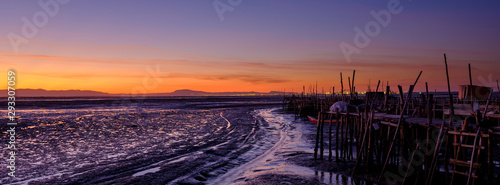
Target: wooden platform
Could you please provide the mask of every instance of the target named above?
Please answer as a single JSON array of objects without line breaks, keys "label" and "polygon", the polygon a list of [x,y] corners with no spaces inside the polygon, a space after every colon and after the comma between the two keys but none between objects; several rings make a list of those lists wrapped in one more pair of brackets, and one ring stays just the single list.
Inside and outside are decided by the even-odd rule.
[{"label": "wooden platform", "polygon": [[[385,121],[383,122],[397,123],[399,119],[400,115],[396,115],[383,113],[375,113],[374,118],[376,120]],[[426,126],[428,125],[427,118],[415,118],[404,114],[403,119],[406,123],[411,124],[422,126]],[[447,124],[449,120],[445,120],[437,118],[433,118],[432,120],[432,124],[431,126],[438,128],[444,123]],[[458,122],[454,121],[451,125],[453,125],[450,127],[461,127],[462,123],[463,122]],[[350,116],[359,116],[357,112],[355,113],[349,113]],[[328,111],[327,110],[326,114],[336,114],[336,112]],[[340,113],[341,115],[345,115],[348,113],[342,112],[344,113]],[[359,115],[364,116],[364,112]],[[448,126],[444,127],[447,128]]]}]

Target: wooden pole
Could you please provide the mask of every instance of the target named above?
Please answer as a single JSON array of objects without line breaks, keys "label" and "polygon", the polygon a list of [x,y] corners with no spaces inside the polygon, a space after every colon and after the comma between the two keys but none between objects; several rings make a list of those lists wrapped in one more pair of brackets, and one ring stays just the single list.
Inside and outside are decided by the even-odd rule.
[{"label": "wooden pole", "polygon": [[[430,184],[432,182],[433,176],[435,170],[435,166],[437,162],[437,158],[441,144],[441,138],[444,130],[445,124],[444,120],[443,120],[437,140],[432,160],[430,167],[429,173],[427,177],[426,185]],[[450,101],[450,116],[449,125],[452,125],[453,121],[454,114],[453,101],[453,97],[451,93],[450,86],[449,78],[449,74],[446,56],[446,54],[444,54],[445,65],[446,71],[448,89],[448,93]]]},{"label": "wooden pole", "polygon": [[317,160],[317,157],[319,145],[320,130],[321,116],[322,116],[320,111],[319,113],[318,111],[318,117],[317,128],[316,139],[314,153],[314,160]]},{"label": "wooden pole", "polygon": [[341,160],[344,160],[344,124],[346,117],[346,115],[344,115],[341,120],[340,125],[340,156]]},{"label": "wooden pole", "polygon": [[344,93],[343,80],[342,73],[340,73],[341,85],[341,95],[342,99],[341,97],[342,101],[344,101]]},{"label": "wooden pole", "polygon": [[302,87],[302,98],[304,98],[304,94],[306,93],[306,87],[304,84]]},{"label": "wooden pole", "polygon": [[347,137],[349,113],[349,109],[346,109],[346,113],[342,122],[342,127],[341,129],[343,134],[342,135],[342,155],[341,155],[344,161],[344,163],[347,159],[347,151],[348,141]]},{"label": "wooden pole", "polygon": [[467,185],[469,185],[470,181],[471,181],[473,165],[474,163],[475,154],[477,145],[477,141],[478,137],[482,137],[480,135],[480,128],[477,128],[477,132],[474,140],[474,143],[472,151],[471,160],[469,170],[468,176]]},{"label": "wooden pole", "polygon": [[[401,111],[400,116],[398,120],[398,125],[397,123],[396,129],[390,144],[388,149],[387,156],[385,161],[381,172],[379,176],[378,180],[380,183],[380,181],[382,177],[388,161],[390,156],[390,154],[394,145],[394,143],[397,137],[399,130],[400,127],[403,119],[403,111]],[[401,110],[404,110],[409,102],[409,96],[413,91],[414,86],[410,86],[410,88],[408,92],[407,98],[403,106],[403,109]]]},{"label": "wooden pole", "polygon": [[352,94],[353,92],[351,82],[350,77],[348,77],[349,91],[350,97],[352,100]]},{"label": "wooden pole", "polygon": [[[429,152],[429,145],[431,130],[430,130],[432,122],[433,117],[432,110],[432,105],[433,97],[429,94],[427,81],[426,83],[426,87],[427,101],[427,124],[426,142],[425,145],[426,143],[425,149],[426,147],[426,154],[430,153]],[[427,154],[425,157],[425,166],[429,166],[429,158]],[[427,174],[428,170],[426,167],[425,174]]]},{"label": "wooden pole", "polygon": [[413,86],[417,86],[416,85],[423,71],[420,71],[420,72],[416,80],[413,85]]},{"label": "wooden pole", "polygon": [[390,88],[389,84],[387,84],[386,89],[385,97],[384,102],[384,106],[383,106],[384,108],[383,109],[387,112],[388,107],[387,106],[390,92]]},{"label": "wooden pole", "polygon": [[[497,81],[497,88],[500,94],[500,87],[498,79]],[[498,98],[497,99],[497,104],[500,108],[500,97]]]},{"label": "wooden pole", "polygon": [[[368,145],[367,156],[365,162],[365,168],[367,172],[368,170],[368,168],[372,158],[371,152],[372,154],[372,143],[371,138],[373,137],[372,134],[372,127],[374,116],[374,105],[377,98],[377,96],[375,96],[372,100],[370,107],[370,120],[368,128]],[[380,85],[380,81],[379,79],[378,84],[375,93],[376,94],[378,93],[379,85]]]},{"label": "wooden pole", "polygon": [[[324,128],[325,122],[324,115],[322,107],[320,109],[322,118],[319,120],[321,120],[320,129],[321,129],[320,134],[321,132],[320,137],[320,160],[323,160],[324,158]],[[317,101],[321,103],[319,104],[322,104],[322,99],[321,101]]]},{"label": "wooden pole", "polygon": [[[353,70],[352,85],[352,90],[354,94],[355,92],[355,84],[354,86],[355,78],[355,70]],[[353,97],[352,98],[353,94],[351,94],[351,95],[351,100]]]},{"label": "wooden pole", "polygon": [[412,155],[411,156],[410,160],[408,164],[408,167],[404,176],[403,180],[401,184],[404,185],[407,177],[408,175],[409,170],[412,166],[411,165],[413,161],[414,157],[415,154],[419,147],[420,142],[419,144],[418,142],[415,150],[414,150]]},{"label": "wooden pole", "polygon": [[338,139],[339,131],[339,126],[340,122],[339,121],[340,115],[338,107],[336,110],[336,137],[335,142],[336,140],[336,146],[335,150],[336,154],[336,162],[340,161],[339,160],[339,137]]},{"label": "wooden pole", "polygon": [[435,170],[435,166],[437,162],[437,156],[439,152],[439,148],[441,147],[441,138],[443,134],[443,131],[446,132],[448,131],[444,131],[445,126],[445,121],[443,120],[438,136],[435,147],[433,155],[431,164],[429,168],[429,173],[427,176],[426,181],[426,185],[431,184],[432,182],[433,175]]},{"label": "wooden pole", "polygon": [[[416,85],[423,71],[420,71],[420,72],[416,80],[413,85],[413,86],[417,86]],[[412,94],[410,94],[410,100],[413,106],[413,101],[411,101],[412,97]],[[410,108],[410,106],[407,107]],[[409,109],[408,112],[409,114]]]},{"label": "wooden pole", "polygon": [[335,98],[335,87],[333,85],[332,90],[332,98]]},{"label": "wooden pole", "polygon": [[[359,163],[361,158],[361,154],[364,147],[366,141],[366,137],[369,131],[367,130],[371,130],[371,123],[373,120],[374,108],[373,110],[374,102],[372,102],[370,106],[370,117],[367,121],[366,125],[365,126],[365,130],[363,136],[362,142],[360,147],[357,153],[356,163],[353,170],[352,175],[354,175],[356,171],[356,167],[357,167]],[[367,157],[365,157],[365,161],[370,160],[367,158],[369,158],[368,154],[370,153],[370,143],[368,143],[368,146]],[[380,84],[380,79],[377,86],[377,90],[376,94],[378,91],[378,87]]]},{"label": "wooden pole", "polygon": [[399,95],[400,95],[399,110],[400,110],[399,113],[400,115],[403,111],[404,99],[404,95],[403,95],[404,93],[402,89],[402,86],[398,85]]},{"label": "wooden pole", "polygon": [[450,102],[450,125],[453,121],[454,113],[453,101],[453,97],[451,93],[450,87],[449,76],[447,61],[446,54],[444,54],[444,58],[445,62],[446,72],[448,87],[448,91]]},{"label": "wooden pole", "polygon": [[471,106],[471,111],[474,112],[474,107],[473,94],[473,90],[472,92],[473,88],[472,78],[471,69],[471,65],[469,62],[468,66],[469,72],[470,88],[467,90],[470,92],[470,96],[471,100],[470,98]]},{"label": "wooden pole", "polygon": [[332,122],[333,122],[332,118],[332,114],[329,114],[329,122],[330,120],[329,125],[329,161],[333,160],[332,159]]},{"label": "wooden pole", "polygon": [[[488,107],[493,93],[493,89],[491,89],[491,92],[489,94],[488,100],[487,100],[483,114],[482,118],[483,120],[485,119]],[[482,120],[481,121],[482,123]]]}]

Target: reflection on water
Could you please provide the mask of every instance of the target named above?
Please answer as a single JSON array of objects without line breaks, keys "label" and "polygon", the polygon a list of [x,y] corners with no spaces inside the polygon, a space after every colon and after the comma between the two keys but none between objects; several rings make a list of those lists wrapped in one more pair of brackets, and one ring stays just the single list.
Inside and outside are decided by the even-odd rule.
[{"label": "reflection on water", "polygon": [[[321,182],[326,184],[343,185],[371,185],[372,183],[356,179],[340,174],[329,172],[315,170],[314,167],[308,167],[297,164],[293,156],[304,155],[309,155],[309,158],[299,158],[299,160],[313,160],[311,151],[314,147],[314,141],[310,140],[315,133],[316,128],[315,125],[299,120],[294,119],[294,116],[289,114],[281,114],[278,109],[260,109],[257,114],[268,124],[265,128],[269,131],[265,138],[274,138],[274,140],[267,141],[268,148],[256,158],[238,167],[233,169],[215,181],[208,184],[228,184],[232,182],[236,184],[243,184],[247,181],[256,179],[260,176],[270,174],[277,174],[298,175],[304,177],[315,177]],[[251,152],[259,148],[255,147],[247,152]]]},{"label": "reflection on water", "polygon": [[356,179],[342,174],[333,173],[331,172],[315,171],[315,176],[319,178],[321,182],[328,184],[335,185],[375,185],[375,183],[367,182],[363,180]]},{"label": "reflection on water", "polygon": [[[217,107],[218,104],[236,106],[238,102],[231,98],[219,99],[202,98],[182,99],[177,98],[134,100],[126,100],[109,98],[75,99],[52,99],[37,98],[28,100],[20,101],[16,111],[18,118],[17,143],[16,148],[17,158],[16,165],[20,167],[16,173],[17,177],[14,181],[35,180],[42,178],[62,177],[69,178],[72,174],[85,172],[101,165],[107,165],[138,158],[153,158],[157,156],[169,156],[195,148],[213,141],[212,137],[224,133],[228,125],[226,118],[233,110],[223,107]],[[269,103],[269,100],[258,100],[239,101],[239,106],[255,105]],[[0,184],[12,181],[7,175],[7,168],[0,168]],[[6,120],[6,110],[0,110],[0,119]],[[8,158],[7,152],[0,152],[0,158],[4,159]],[[7,135],[3,133],[0,137],[3,141],[7,140]],[[212,105],[213,108],[207,109],[198,105]],[[7,166],[5,160],[0,160],[0,166]],[[6,131],[6,124],[2,124],[1,129]]]}]

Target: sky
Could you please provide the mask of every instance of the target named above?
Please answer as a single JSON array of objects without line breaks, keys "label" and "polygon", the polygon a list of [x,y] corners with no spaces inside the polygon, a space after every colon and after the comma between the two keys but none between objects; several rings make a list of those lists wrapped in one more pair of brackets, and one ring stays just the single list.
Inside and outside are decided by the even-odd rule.
[{"label": "sky", "polygon": [[[105,1],[91,0],[42,0],[38,1],[5,1],[0,9],[0,68],[6,77],[8,70],[16,70],[16,88],[56,90],[90,90],[111,93],[158,93],[186,89],[212,92],[235,91],[292,91],[299,92],[317,84],[320,91],[330,92],[333,86],[337,93],[340,89],[340,72],[344,78],[344,89],[348,89],[347,79],[356,70],[355,83],[357,91],[375,90],[378,79],[396,91],[396,85],[401,85],[406,89],[413,84],[419,73],[423,72],[416,89],[423,92],[427,81],[431,91],[446,91],[447,87],[443,53],[447,55],[452,90],[458,90],[459,84],[469,84],[468,63],[472,65],[472,80],[475,85],[496,87],[496,80],[500,78],[500,18],[500,1],[449,0],[445,1],[417,0],[354,0],[350,1],[330,0],[200,0],[166,1],[112,0]],[[1,78],[0,84],[5,84],[3,89],[7,88],[7,78]]]}]

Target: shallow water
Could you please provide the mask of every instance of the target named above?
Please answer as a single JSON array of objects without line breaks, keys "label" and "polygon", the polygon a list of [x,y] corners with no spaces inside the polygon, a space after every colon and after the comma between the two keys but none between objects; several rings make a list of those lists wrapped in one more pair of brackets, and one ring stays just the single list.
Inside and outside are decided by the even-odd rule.
[{"label": "shallow water", "polygon": [[[281,101],[280,97],[192,97],[182,98],[127,99],[111,98],[74,99],[70,98],[54,99],[35,98],[20,101],[17,111],[19,118],[17,145],[16,178],[7,177],[7,168],[0,168],[0,183],[26,184],[30,183],[51,184],[171,184],[186,183],[223,184],[242,183],[256,176],[267,173],[277,173],[298,174],[315,178],[326,184],[366,184],[345,176],[327,172],[317,171],[311,168],[299,166],[288,162],[288,158],[297,153],[312,153],[313,143],[305,136],[315,131],[315,126],[302,121],[293,119],[293,115],[283,114],[279,111]],[[0,111],[2,120],[6,119],[4,111]],[[0,157],[7,158],[7,152],[3,152]],[[6,160],[1,160],[0,165],[6,166]],[[6,135],[2,134],[2,140],[7,141]],[[3,123],[1,130],[7,129]]]},{"label": "shallow water", "polygon": [[[104,179],[112,179],[123,176],[108,177],[116,174],[117,168],[129,168],[124,171],[131,171],[135,177],[147,174],[134,171],[158,162],[173,159],[178,160],[173,162],[180,162],[181,158],[175,158],[189,152],[200,151],[204,148],[221,146],[232,138],[236,139],[252,129],[254,122],[252,116],[249,112],[258,107],[267,107],[271,104],[278,104],[275,98],[248,98],[241,101],[235,98],[210,98],[200,97],[191,99],[168,98],[151,100],[147,99],[112,99],[108,98],[98,99],[35,99],[19,101],[16,112],[19,117],[17,130],[16,161],[17,171],[14,179],[7,176],[7,168],[0,168],[0,183],[17,182],[27,183],[32,181],[49,180],[64,183],[58,180],[70,178],[84,178],[101,173]],[[2,152],[0,157],[7,159],[7,152]],[[2,133],[2,140],[7,142],[7,135]],[[0,165],[6,166],[6,160],[1,160]],[[90,183],[94,181],[81,180],[80,183]],[[1,120],[6,120],[5,114],[3,110]],[[2,124],[2,130],[7,130],[6,125]],[[107,181],[98,180],[94,182],[106,183]],[[150,169],[150,173],[156,172]]]},{"label": "shallow water", "polygon": [[[276,128],[268,135],[274,135],[274,141],[267,142],[273,145],[268,150],[252,160],[244,164],[232,169],[225,174],[212,181],[209,181],[209,184],[244,184],[248,181],[266,174],[298,175],[307,178],[315,178],[320,182],[325,184],[340,185],[366,185],[373,184],[362,180],[355,179],[345,175],[322,171],[311,168],[298,165],[292,162],[291,157],[298,155],[313,155],[314,143],[309,136],[315,135],[316,126],[310,122],[295,119],[293,115],[281,113],[277,107],[273,109],[260,109],[256,111],[258,116],[268,123],[270,128]],[[287,184],[292,182],[282,181],[281,184]]]}]

